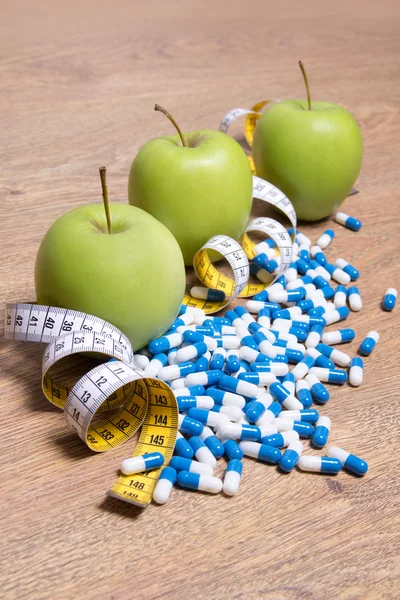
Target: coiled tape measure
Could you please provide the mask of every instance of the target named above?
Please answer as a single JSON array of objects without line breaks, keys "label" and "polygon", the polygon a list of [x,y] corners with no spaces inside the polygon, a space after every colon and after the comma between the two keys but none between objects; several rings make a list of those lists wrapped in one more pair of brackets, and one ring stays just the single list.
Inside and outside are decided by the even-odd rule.
[{"label": "coiled tape measure", "polygon": [[[234,297],[250,297],[260,292],[286,271],[292,260],[294,233],[291,237],[285,227],[273,218],[259,217],[251,221],[247,226],[239,243],[227,236],[219,235],[213,237],[195,254],[193,266],[197,276],[206,287],[224,292],[227,298],[221,302],[215,302],[193,298],[189,294],[185,294],[182,304],[189,306],[200,308],[208,314],[214,313],[226,307]],[[261,233],[272,238],[279,252],[281,261],[277,275],[267,283],[257,282],[253,283],[249,282],[249,259],[254,258],[254,243],[248,235],[252,232]],[[295,231],[297,221],[295,210],[289,199],[277,188],[259,177],[253,176],[253,197],[264,201],[274,207],[288,218]],[[213,264],[208,254],[208,250],[217,251],[227,261],[233,273],[233,277],[229,277],[220,272]]]},{"label": "coiled tape measure", "polygon": [[[68,309],[27,303],[8,303],[6,307],[5,338],[16,340],[47,343],[42,362],[42,388],[45,396],[52,404],[63,410],[68,423],[92,451],[101,452],[114,448],[127,441],[141,428],[140,435],[132,456],[137,456],[157,450],[164,455],[164,464],[168,464],[173,454],[178,428],[178,411],[176,399],[170,387],[159,379],[145,377],[143,371],[134,368],[132,347],[127,337],[115,326],[95,316]],[[271,218],[260,217],[252,220],[248,225],[239,243],[226,235],[213,236],[194,256],[194,269],[200,280],[209,288],[223,290],[227,296],[224,302],[209,302],[186,295],[181,303],[202,309],[209,314],[222,310],[234,297],[250,297],[260,292],[272,283],[249,282],[249,259],[254,258],[254,243],[247,234],[257,232],[269,236],[274,240],[281,257],[277,278],[285,272],[291,262],[294,239],[279,222]],[[106,494],[144,508],[150,502],[162,468],[131,476],[121,475]],[[80,378],[71,389],[56,381],[51,374],[52,366],[78,353],[94,353],[107,359]],[[295,231],[296,225],[296,213],[289,199],[275,186],[255,176],[253,180],[253,196],[273,206],[288,218]],[[245,130],[246,138],[250,144],[259,112],[269,101],[256,104],[251,110],[237,109],[225,115],[219,128],[225,132],[236,118],[247,114]],[[214,266],[208,254],[208,250],[217,251],[227,261],[233,271],[233,277],[227,277]]]},{"label": "coiled tape measure", "polygon": [[[157,379],[144,377],[143,372],[133,367],[133,352],[130,342],[120,330],[102,319],[77,311],[33,304],[6,304],[6,315],[5,338],[36,342],[49,342],[45,350],[42,363],[42,388],[45,396],[53,404],[63,410],[68,423],[92,451],[101,452],[111,449],[130,439],[142,425],[141,432],[132,456],[148,453],[156,450],[163,454],[166,465],[171,458],[175,444],[178,425],[178,411],[176,399],[168,385]],[[107,494],[142,507],[150,503],[161,469],[156,469],[145,473],[129,476],[121,475]],[[52,366],[75,353],[94,352],[114,361],[98,365],[86,374],[70,389],[55,381],[49,374]]]}]

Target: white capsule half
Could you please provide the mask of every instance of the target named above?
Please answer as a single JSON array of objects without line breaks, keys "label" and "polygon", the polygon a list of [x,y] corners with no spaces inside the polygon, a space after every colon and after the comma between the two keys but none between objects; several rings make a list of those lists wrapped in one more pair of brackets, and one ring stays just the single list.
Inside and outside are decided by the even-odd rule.
[{"label": "white capsule half", "polygon": [[158,504],[165,504],[169,500],[173,486],[172,482],[167,479],[159,479],[154,490],[152,499]]},{"label": "white capsule half", "polygon": [[223,484],[223,489],[224,493],[230,496],[234,495],[238,492],[241,480],[241,476],[238,472],[234,471],[227,471],[225,474]]}]

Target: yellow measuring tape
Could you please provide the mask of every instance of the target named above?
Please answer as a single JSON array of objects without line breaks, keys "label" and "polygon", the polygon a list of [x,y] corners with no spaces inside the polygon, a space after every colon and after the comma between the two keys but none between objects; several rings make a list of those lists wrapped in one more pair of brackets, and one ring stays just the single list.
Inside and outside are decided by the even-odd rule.
[{"label": "yellow measuring tape", "polygon": [[[96,452],[104,452],[126,442],[142,426],[138,442],[131,456],[136,456],[157,450],[163,454],[166,465],[171,459],[176,440],[178,424],[178,410],[175,396],[167,384],[157,379],[143,377],[145,373],[133,367],[133,352],[130,342],[122,332],[108,322],[94,316],[72,310],[33,304],[7,304],[5,338],[37,342],[50,342],[45,350],[42,363],[42,388],[47,399],[57,407],[63,409],[67,422],[90,449]],[[147,506],[151,500],[161,469],[131,476],[121,475],[107,494],[142,507]],[[70,389],[55,380],[50,371],[54,365],[76,353],[89,352],[106,357],[110,361],[97,366],[86,374]]]}]

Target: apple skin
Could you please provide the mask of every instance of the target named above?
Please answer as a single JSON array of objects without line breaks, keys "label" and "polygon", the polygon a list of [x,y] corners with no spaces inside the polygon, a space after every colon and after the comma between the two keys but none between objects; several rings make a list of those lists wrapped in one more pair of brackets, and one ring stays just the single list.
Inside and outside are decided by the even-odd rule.
[{"label": "apple skin", "polygon": [[178,135],[158,138],[150,141],[140,149],[132,164],[129,177],[128,189],[129,203],[147,211],[164,224],[173,234],[179,243],[184,257],[185,265],[192,266],[194,254],[215,234],[225,234],[238,240],[245,229],[252,206],[252,175],[247,158],[243,150],[235,140],[224,133],[212,130],[204,130],[184,134],[189,147],[183,147]]},{"label": "apple skin", "polygon": [[116,326],[128,337],[134,350],[146,346],[149,341],[165,332],[177,316],[185,290],[185,272],[182,254],[176,241],[167,228],[146,212],[126,204],[110,204],[112,233],[108,234],[103,204],[92,204],[76,208],[62,216],[50,227],[42,241],[37,255],[35,267],[35,286],[38,303],[72,309],[88,313],[104,319]]},{"label": "apple skin", "polygon": [[306,101],[288,101],[274,103],[263,115],[256,126],[252,150],[257,175],[267,180],[282,190],[292,202],[299,219],[313,221],[326,217],[335,211],[347,196],[355,182],[361,168],[363,149],[361,132],[357,123],[351,114],[341,107],[327,102],[312,102],[312,111],[308,110]]}]

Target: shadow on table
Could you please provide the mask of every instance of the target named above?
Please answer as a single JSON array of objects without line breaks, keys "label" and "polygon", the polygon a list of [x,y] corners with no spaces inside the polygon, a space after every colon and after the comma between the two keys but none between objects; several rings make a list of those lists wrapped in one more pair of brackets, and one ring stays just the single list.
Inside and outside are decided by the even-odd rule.
[{"label": "shadow on table", "polygon": [[134,505],[120,500],[111,496],[107,495],[104,499],[97,507],[103,510],[113,513],[128,519],[136,519],[140,517],[143,513],[143,508]]}]

